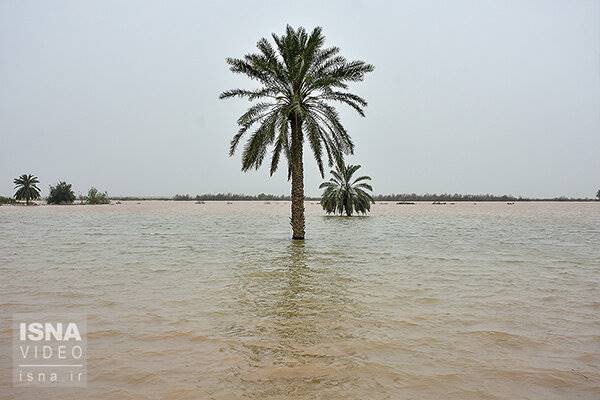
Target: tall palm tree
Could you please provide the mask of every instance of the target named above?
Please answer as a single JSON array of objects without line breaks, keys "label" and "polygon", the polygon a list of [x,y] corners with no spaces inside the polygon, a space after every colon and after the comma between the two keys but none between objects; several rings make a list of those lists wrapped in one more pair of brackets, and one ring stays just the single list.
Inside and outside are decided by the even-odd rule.
[{"label": "tall palm tree", "polygon": [[292,191],[291,222],[294,239],[305,239],[304,197],[303,144],[306,137],[323,178],[323,154],[326,153],[328,164],[333,165],[332,157],[339,152],[351,154],[354,148],[353,142],[340,121],[338,113],[330,102],[346,103],[364,117],[363,107],[368,103],[362,98],[346,91],[349,82],[362,81],[366,73],[373,71],[374,67],[362,61],[348,61],[340,55],[338,47],[324,47],[325,38],[318,26],[309,35],[303,27],[295,29],[288,25],[284,35],[271,34],[275,47],[264,37],[257,42],[258,53],[245,55],[243,59],[227,58],[231,72],[242,74],[258,82],[258,87],[252,90],[236,89],[226,91],[219,95],[221,99],[239,97],[258,102],[250,107],[237,121],[240,128],[231,141],[230,156],[234,154],[241,139],[253,126],[257,126],[246,142],[242,156],[242,170],[257,169],[261,166],[268,149],[272,147],[270,174],[274,174],[278,167],[281,154],[287,159],[288,177],[291,181]]},{"label": "tall palm tree", "polygon": [[19,177],[14,179],[14,182],[16,191],[14,197],[18,200],[25,200],[27,205],[29,205],[31,199],[40,199],[40,189],[36,186],[39,182],[38,178],[30,174],[24,174]]},{"label": "tall palm tree", "polygon": [[321,205],[328,214],[337,212],[341,215],[345,212],[346,216],[351,216],[355,212],[365,214],[370,210],[370,205],[375,202],[372,197],[367,191],[373,191],[372,186],[364,181],[372,180],[369,176],[361,176],[353,180],[353,176],[356,171],[362,167],[359,165],[345,165],[342,157],[338,157],[336,169],[330,171],[333,177],[328,181],[323,183],[318,187],[325,190],[321,199]]}]

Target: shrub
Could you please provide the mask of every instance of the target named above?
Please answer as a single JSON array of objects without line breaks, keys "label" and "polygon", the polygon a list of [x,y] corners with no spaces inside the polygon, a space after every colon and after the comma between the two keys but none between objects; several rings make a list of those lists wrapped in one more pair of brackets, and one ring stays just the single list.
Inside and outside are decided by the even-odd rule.
[{"label": "shrub", "polygon": [[85,199],[85,203],[88,204],[94,205],[99,204],[109,204],[110,202],[107,192],[100,192],[94,187],[92,187],[88,192],[88,194]]},{"label": "shrub", "polygon": [[0,205],[11,204],[15,204],[16,202],[17,201],[13,198],[8,197],[0,196]]},{"label": "shrub", "polygon": [[72,185],[62,181],[55,186],[50,186],[50,193],[47,199],[47,204],[72,204],[76,197],[72,189],[71,190]]}]

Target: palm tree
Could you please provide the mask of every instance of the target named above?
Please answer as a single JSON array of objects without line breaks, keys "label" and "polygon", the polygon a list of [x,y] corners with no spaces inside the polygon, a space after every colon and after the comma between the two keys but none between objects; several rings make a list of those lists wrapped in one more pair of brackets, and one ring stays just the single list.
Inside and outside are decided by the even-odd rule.
[{"label": "palm tree", "polygon": [[600,200],[600,189],[599,189],[596,194],[597,199]]},{"label": "palm tree", "polygon": [[326,188],[321,199],[321,204],[323,208],[328,214],[337,212],[341,215],[345,212],[346,216],[351,216],[354,211],[365,214],[370,210],[370,206],[374,201],[371,195],[366,191],[373,191],[372,186],[364,181],[371,180],[370,176],[361,176],[352,180],[354,173],[362,167],[359,165],[345,165],[342,157],[338,157],[336,169],[330,171],[333,176],[329,181],[323,183],[318,187],[321,189]]},{"label": "palm tree", "polygon": [[31,199],[40,199],[40,189],[36,186],[39,182],[38,178],[30,174],[24,174],[19,177],[14,179],[14,182],[16,191],[14,196],[16,200],[25,200],[27,205],[29,205]]},{"label": "palm tree", "polygon": [[231,141],[230,156],[234,154],[241,139],[254,126],[258,126],[246,141],[242,156],[242,170],[258,169],[272,145],[270,175],[274,174],[278,167],[281,154],[287,159],[288,175],[292,188],[291,222],[294,239],[305,239],[304,197],[303,144],[307,138],[323,178],[323,154],[326,153],[329,166],[333,165],[333,156],[339,152],[352,155],[354,147],[352,140],[341,123],[336,109],[330,102],[346,103],[364,117],[363,107],[368,103],[362,98],[346,91],[349,82],[362,81],[366,73],[373,71],[374,67],[362,61],[348,61],[340,55],[338,47],[324,47],[325,38],[322,34],[321,28],[317,27],[309,35],[303,27],[295,29],[288,25],[284,36],[272,35],[275,47],[264,37],[257,42],[258,53],[245,55],[243,59],[227,58],[231,72],[242,74],[258,82],[259,87],[251,90],[235,89],[226,91],[219,95],[221,99],[240,97],[251,101],[260,100],[241,115],[237,122],[240,128]]}]

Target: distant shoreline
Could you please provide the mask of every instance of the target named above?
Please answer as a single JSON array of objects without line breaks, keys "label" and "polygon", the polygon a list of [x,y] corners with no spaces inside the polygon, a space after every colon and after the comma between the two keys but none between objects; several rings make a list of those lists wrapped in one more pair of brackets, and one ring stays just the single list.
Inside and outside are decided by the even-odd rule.
[{"label": "distant shoreline", "polygon": [[[593,202],[598,200],[594,198],[571,198],[562,196],[551,198],[533,198],[519,197],[507,195],[494,195],[484,194],[480,195],[460,194],[427,194],[423,195],[411,194],[391,194],[381,195],[372,196],[376,202],[432,202],[436,201],[447,202]],[[290,201],[290,196],[284,195],[261,194],[257,195],[238,194],[226,193],[227,194],[220,193],[218,194],[205,194],[193,196],[189,195],[176,195],[172,197],[162,196],[111,196],[110,199],[116,201],[147,201],[151,200],[158,201]],[[320,201],[321,197],[305,197],[305,201]]]},{"label": "distant shoreline", "polygon": [[[483,202],[600,202],[594,198],[570,198],[566,197],[542,198],[529,198],[504,195],[499,196],[486,194],[482,195],[458,194],[427,194],[423,195],[411,194],[388,194],[373,196],[375,202],[396,202],[400,204],[405,204],[413,202],[446,202],[450,203]],[[109,199],[114,202],[121,201],[180,201],[201,202],[212,201],[210,202],[255,201],[269,202],[284,201],[291,201],[290,196],[266,194],[262,193],[258,195],[237,194],[227,193],[220,193],[218,194],[204,194],[195,196],[187,195],[176,195],[171,197],[165,196],[109,196]],[[0,196],[0,205],[8,205],[16,203],[12,197],[6,197]],[[321,197],[305,197],[305,201],[320,201]]]}]

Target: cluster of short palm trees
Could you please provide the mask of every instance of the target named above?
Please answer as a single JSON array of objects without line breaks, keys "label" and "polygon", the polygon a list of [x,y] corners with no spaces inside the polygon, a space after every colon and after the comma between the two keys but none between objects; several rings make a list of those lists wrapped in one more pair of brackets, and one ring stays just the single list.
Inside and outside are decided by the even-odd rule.
[{"label": "cluster of short palm trees", "polygon": [[[37,200],[41,198],[41,191],[37,185],[40,183],[38,177],[30,174],[24,174],[14,179],[15,189],[14,199],[24,201],[29,206],[32,200]],[[50,186],[49,195],[45,201],[49,204],[73,204],[76,199],[76,197],[72,189],[72,185],[60,180],[55,186]],[[81,203],[90,204],[109,204],[110,200],[107,193],[99,191],[93,187],[88,192],[88,196],[79,196]]]},{"label": "cluster of short palm trees", "polygon": [[259,169],[271,148],[270,175],[277,170],[282,154],[286,160],[288,176],[292,187],[291,222],[293,239],[305,239],[303,149],[306,140],[311,149],[323,178],[323,158],[326,157],[329,166],[337,165],[330,181],[320,186],[326,189],[321,203],[327,212],[337,212],[351,215],[354,211],[363,213],[369,210],[372,199],[366,190],[373,190],[365,181],[371,179],[363,176],[351,182],[352,176],[360,166],[344,165],[343,156],[354,153],[354,145],[350,136],[342,124],[333,102],[343,103],[354,109],[359,115],[364,116],[365,99],[346,90],[349,83],[362,81],[366,74],[374,70],[373,66],[363,61],[348,61],[341,55],[338,47],[325,47],[321,28],[317,27],[310,34],[302,27],[296,29],[288,25],[283,35],[272,34],[273,43],[263,37],[257,43],[258,52],[246,55],[242,58],[230,58],[226,60],[232,72],[242,74],[259,84],[255,89],[232,89],[221,93],[220,98],[225,99],[239,97],[256,102],[236,121],[240,128],[231,141],[230,156],[234,154],[243,136],[256,127],[247,140],[242,153],[242,170]]}]

